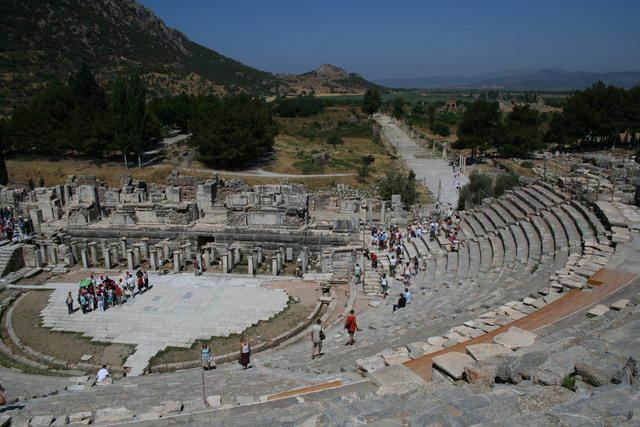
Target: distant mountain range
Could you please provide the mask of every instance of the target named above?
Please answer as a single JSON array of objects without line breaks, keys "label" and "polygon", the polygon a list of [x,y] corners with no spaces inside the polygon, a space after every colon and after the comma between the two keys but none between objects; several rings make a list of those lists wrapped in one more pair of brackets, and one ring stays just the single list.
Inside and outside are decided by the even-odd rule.
[{"label": "distant mountain range", "polygon": [[600,80],[609,85],[627,88],[635,86],[640,84],[640,72],[612,72],[608,73],[574,72],[557,69],[538,69],[536,70],[515,70],[481,74],[470,76],[436,76],[407,79],[378,79],[373,82],[380,85],[393,88],[468,88],[491,89],[524,90],[576,90],[583,89]]},{"label": "distant mountain range", "polygon": [[131,0],[1,0],[0,30],[0,109],[7,111],[10,105],[27,101],[53,80],[65,81],[85,63],[91,67],[99,82],[109,89],[116,78],[133,74],[142,75],[152,95],[187,93],[198,94],[245,92],[262,95],[317,93],[363,93],[366,89],[378,86],[357,75],[330,65],[324,65],[314,71],[299,75],[278,75],[252,68],[190,40],[182,33],[169,27],[149,9]]}]

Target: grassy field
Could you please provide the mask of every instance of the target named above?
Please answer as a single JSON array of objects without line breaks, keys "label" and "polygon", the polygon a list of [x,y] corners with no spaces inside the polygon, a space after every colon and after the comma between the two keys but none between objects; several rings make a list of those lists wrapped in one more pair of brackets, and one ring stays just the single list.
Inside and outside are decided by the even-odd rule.
[{"label": "grassy field", "polygon": [[[414,103],[421,101],[428,102],[445,101],[449,99],[455,99],[458,101],[473,101],[474,99],[471,92],[462,92],[452,91],[450,92],[430,91],[426,90],[405,91],[392,93],[385,93],[381,95],[383,102],[390,101],[398,97],[404,98],[405,102]],[[362,95],[342,95],[340,96],[332,96],[327,99],[339,101],[352,101],[356,103],[360,102],[362,99]],[[321,98],[323,96],[317,96]]]}]

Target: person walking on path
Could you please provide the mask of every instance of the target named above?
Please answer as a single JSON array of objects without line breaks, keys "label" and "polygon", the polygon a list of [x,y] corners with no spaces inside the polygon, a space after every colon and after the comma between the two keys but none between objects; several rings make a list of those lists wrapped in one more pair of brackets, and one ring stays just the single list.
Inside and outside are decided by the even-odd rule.
[{"label": "person walking on path", "polygon": [[352,309],[350,312],[349,316],[346,317],[345,324],[345,328],[349,335],[349,341],[344,345],[353,345],[355,342],[354,336],[356,331],[362,331],[358,328],[355,313],[356,312]]},{"label": "person walking on path", "polygon": [[388,290],[389,286],[388,284],[388,280],[386,276],[386,273],[383,273],[380,280],[381,280],[382,295],[385,300],[388,295]]},{"label": "person walking on path", "polygon": [[210,349],[207,343],[203,343],[201,347],[201,354],[202,366],[204,370],[216,369],[216,364]]},{"label": "person walking on path", "polygon": [[[356,285],[360,284],[361,274],[362,276],[362,270],[359,264],[357,262],[354,268],[355,283]],[[364,288],[364,283],[363,285],[363,290]]]},{"label": "person walking on path", "polygon": [[311,330],[312,352],[312,361],[316,357],[321,357],[322,353],[321,351],[322,347],[322,342],[325,338],[325,334],[322,328],[320,319],[317,319],[316,323],[312,326]]},{"label": "person walking on path", "polygon": [[70,316],[73,312],[73,301],[72,292],[70,291],[69,290],[68,295],[65,301],[68,309],[68,313]]},{"label": "person walking on path", "polygon": [[251,368],[250,363],[250,359],[251,349],[249,344],[243,337],[240,342],[240,355],[239,362],[243,367],[244,370]]}]

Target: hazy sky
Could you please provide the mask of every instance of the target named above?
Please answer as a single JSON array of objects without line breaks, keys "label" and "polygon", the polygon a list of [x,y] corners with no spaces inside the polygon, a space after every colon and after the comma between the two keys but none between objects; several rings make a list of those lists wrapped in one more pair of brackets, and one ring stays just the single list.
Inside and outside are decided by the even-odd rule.
[{"label": "hazy sky", "polygon": [[593,1],[589,0],[443,0],[437,1],[367,0],[264,0],[260,1],[176,0],[139,0],[163,19],[168,26],[178,29],[194,41],[253,67],[275,73],[303,73],[328,62],[371,79],[394,77],[418,77],[440,75],[465,75],[502,70],[536,68],[559,68],[575,71],[640,71],[640,0]]}]

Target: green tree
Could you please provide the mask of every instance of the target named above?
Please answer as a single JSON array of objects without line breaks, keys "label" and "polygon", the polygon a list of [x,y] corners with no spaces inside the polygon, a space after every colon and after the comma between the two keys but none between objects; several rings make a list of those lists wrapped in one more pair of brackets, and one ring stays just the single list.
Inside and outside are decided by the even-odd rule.
[{"label": "green tree", "polygon": [[114,138],[114,145],[122,154],[124,158],[125,167],[128,167],[128,155],[133,151],[138,157],[138,163],[141,167],[140,155],[145,149],[149,148],[151,140],[147,139],[149,126],[147,123],[149,119],[146,108],[146,88],[139,76],[134,76],[127,80],[121,79],[116,81],[111,98],[111,110],[113,114]]},{"label": "green tree", "polygon": [[500,111],[496,102],[489,102],[485,100],[477,100],[469,105],[463,115],[462,120],[458,129],[458,141],[456,145],[457,148],[468,148],[472,150],[472,157],[476,156],[478,150],[484,151],[493,146],[498,135],[500,124]]},{"label": "green tree", "polygon": [[371,115],[378,111],[378,110],[382,104],[381,96],[378,90],[374,89],[370,89],[365,92],[362,101],[362,109],[366,114]]},{"label": "green tree", "polygon": [[436,121],[431,124],[430,125],[430,129],[435,133],[442,136],[446,137],[450,135],[450,130],[449,126],[444,123],[439,121]]},{"label": "green tree", "polygon": [[357,170],[358,174],[358,179],[362,182],[366,181],[370,174],[372,170],[371,165],[375,160],[374,156],[368,155],[364,156],[360,159],[361,165]]},{"label": "green tree", "polygon": [[277,124],[273,119],[269,108],[263,99],[243,94],[227,96],[222,100],[211,98],[199,105],[193,124],[194,132],[190,142],[196,147],[200,159],[205,163],[214,167],[233,168],[244,166],[255,161],[267,152],[272,149],[277,129]]},{"label": "green tree", "polygon": [[0,185],[5,185],[8,183],[9,179],[4,156],[4,147],[6,139],[8,135],[8,127],[7,123],[4,119],[0,119]]},{"label": "green tree", "polygon": [[406,174],[400,171],[394,170],[386,175],[383,179],[379,181],[379,196],[385,200],[391,200],[391,196],[397,194],[401,195],[403,204],[407,207],[414,205],[418,198],[416,178],[415,174],[412,169]]},{"label": "green tree", "polygon": [[343,144],[343,140],[340,134],[336,131],[331,134],[327,139],[327,143],[332,146],[334,151],[336,150],[337,146]]},{"label": "green tree", "polygon": [[404,111],[405,103],[404,99],[400,97],[396,97],[392,102],[392,116],[398,119],[402,118],[405,114],[405,109]]},{"label": "green tree", "polygon": [[545,147],[542,136],[538,111],[527,106],[515,106],[513,110],[508,114],[496,139],[495,146],[500,156],[516,157],[528,154]]},{"label": "green tree", "polygon": [[519,175],[511,172],[505,174],[499,175],[495,180],[493,187],[493,197],[500,197],[505,191],[510,190],[519,185]]},{"label": "green tree", "polygon": [[463,186],[460,191],[457,208],[460,210],[469,209],[480,204],[483,199],[493,195],[493,181],[490,176],[474,171],[469,175],[469,183]]}]

